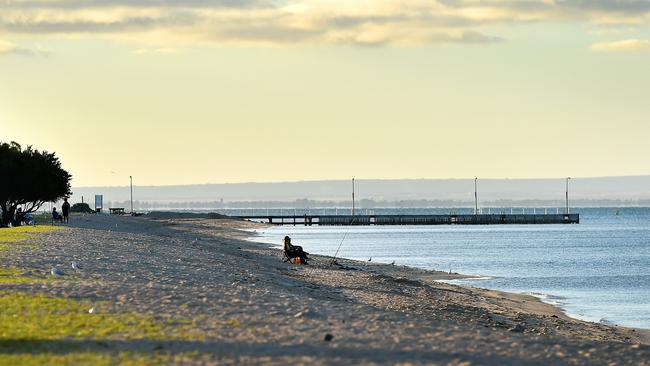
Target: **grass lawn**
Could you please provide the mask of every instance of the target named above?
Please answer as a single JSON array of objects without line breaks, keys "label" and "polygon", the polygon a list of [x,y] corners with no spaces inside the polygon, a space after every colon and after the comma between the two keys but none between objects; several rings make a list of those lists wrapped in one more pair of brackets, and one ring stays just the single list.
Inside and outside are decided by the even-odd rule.
[{"label": "grass lawn", "polygon": [[0,251],[5,251],[10,249],[12,245],[26,240],[34,235],[64,229],[64,227],[47,225],[37,225],[35,226],[24,226],[5,228],[0,228]]}]

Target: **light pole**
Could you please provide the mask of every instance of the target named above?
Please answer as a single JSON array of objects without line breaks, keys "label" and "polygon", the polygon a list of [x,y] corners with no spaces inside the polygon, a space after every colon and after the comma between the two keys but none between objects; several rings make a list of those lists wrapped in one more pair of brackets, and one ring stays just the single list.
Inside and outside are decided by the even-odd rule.
[{"label": "light pole", "polygon": [[130,198],[131,214],[133,214],[133,187],[132,176],[130,176]]},{"label": "light pole", "polygon": [[479,178],[475,178],[474,183],[475,192],[474,190],[475,196],[475,214],[478,214],[478,206],[477,189],[477,179]]},{"label": "light pole", "polygon": [[572,177],[567,177],[566,180],[566,192],[565,190],[566,196],[566,211],[565,209],[566,214],[568,214],[570,213],[569,206],[569,181],[571,178]]},{"label": "light pole", "polygon": [[355,180],[356,179],[352,178],[352,215],[354,218],[355,214]]}]

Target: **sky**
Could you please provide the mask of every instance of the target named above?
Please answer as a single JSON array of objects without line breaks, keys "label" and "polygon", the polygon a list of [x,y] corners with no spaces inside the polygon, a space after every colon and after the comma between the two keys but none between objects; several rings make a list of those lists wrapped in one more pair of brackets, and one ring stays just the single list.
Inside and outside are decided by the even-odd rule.
[{"label": "sky", "polygon": [[339,1],[267,0],[0,0],[0,141],[14,141],[57,153],[76,186],[127,185],[131,175],[137,184],[155,185],[362,178],[538,178],[650,174],[650,97],[650,1],[562,0],[382,0]]}]

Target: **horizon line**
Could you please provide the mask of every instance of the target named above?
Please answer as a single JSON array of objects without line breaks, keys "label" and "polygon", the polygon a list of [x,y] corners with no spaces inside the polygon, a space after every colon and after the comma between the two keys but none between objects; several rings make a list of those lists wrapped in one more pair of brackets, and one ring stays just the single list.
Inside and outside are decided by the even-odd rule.
[{"label": "horizon line", "polygon": [[[436,181],[473,180],[476,178],[480,181],[497,180],[511,180],[515,181],[536,180],[560,180],[568,178],[566,177],[538,178],[510,178],[506,177],[502,178],[483,178],[479,177],[464,178],[361,178],[351,177],[347,179],[319,179],[307,180],[285,181],[251,181],[233,182],[211,183],[187,183],[173,184],[151,185],[150,184],[140,185],[134,184],[134,186],[143,187],[163,187],[186,186],[226,185],[264,184],[284,184],[305,183],[328,182],[343,182],[354,179],[358,182],[361,181]],[[605,175],[599,176],[571,176],[570,179],[593,179],[616,178],[637,178],[650,177],[650,174],[626,175],[613,175],[609,176]],[[96,185],[72,186],[72,188],[91,188],[102,187],[107,188],[130,187],[127,183],[126,185]]]}]

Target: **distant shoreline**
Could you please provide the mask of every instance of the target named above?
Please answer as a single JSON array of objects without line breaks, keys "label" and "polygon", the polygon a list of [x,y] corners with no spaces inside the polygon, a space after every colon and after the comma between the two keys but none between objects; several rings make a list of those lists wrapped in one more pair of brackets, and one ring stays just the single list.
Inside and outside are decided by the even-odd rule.
[{"label": "distant shoreline", "polygon": [[[327,180],[263,183],[193,184],[159,186],[139,185],[136,179],[133,194],[134,201],[154,203],[193,203],[185,207],[206,207],[206,202],[215,208],[253,206],[277,207],[282,206],[301,207],[348,206],[351,201],[351,185],[349,180]],[[385,207],[406,206],[448,207],[473,206],[474,178],[468,179],[356,179],[356,197],[359,207],[381,206]],[[565,190],[565,177],[538,179],[483,179],[478,177],[478,196],[481,205],[504,206],[564,206]],[[647,189],[650,184],[650,175],[640,176],[572,178],[569,185],[570,200],[574,206],[616,206],[629,205],[650,206],[650,193]],[[129,181],[125,180],[123,186],[73,187],[73,202],[80,202],[83,195],[87,202],[91,202],[95,194],[103,194],[105,202],[126,202],[130,200]]]}]

